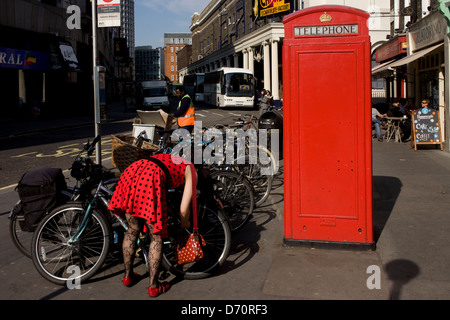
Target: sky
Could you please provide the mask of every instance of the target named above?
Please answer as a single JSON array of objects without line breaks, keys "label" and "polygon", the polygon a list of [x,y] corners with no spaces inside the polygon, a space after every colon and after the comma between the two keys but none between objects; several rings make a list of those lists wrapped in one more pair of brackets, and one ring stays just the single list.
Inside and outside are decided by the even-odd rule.
[{"label": "sky", "polygon": [[201,13],[206,6],[212,1],[210,0],[135,0],[135,46],[145,46],[149,45],[154,48],[163,47],[164,33],[190,33],[189,26],[190,28],[191,18],[194,12]]}]

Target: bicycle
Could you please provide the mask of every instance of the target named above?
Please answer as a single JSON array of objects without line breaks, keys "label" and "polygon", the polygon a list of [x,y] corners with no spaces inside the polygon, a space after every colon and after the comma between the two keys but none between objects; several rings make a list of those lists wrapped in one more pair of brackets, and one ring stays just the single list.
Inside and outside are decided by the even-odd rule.
[{"label": "bicycle", "polygon": [[[273,153],[267,148],[259,144],[245,143],[245,155],[234,159],[233,163],[228,163],[224,166],[222,166],[224,169],[239,172],[243,172],[250,182],[254,190],[255,202],[255,206],[259,206],[269,197],[272,187],[273,177],[278,171],[279,164]],[[225,130],[233,128],[237,128],[242,129],[245,124],[247,128],[251,125],[253,120],[257,120],[257,118],[251,115],[245,115],[251,118],[235,125],[231,125],[227,126],[223,125],[217,125],[213,127],[220,130]],[[242,143],[238,133],[234,132],[237,138],[233,140],[234,145],[230,148],[234,148],[235,154],[238,149],[238,140]],[[229,149],[225,145],[224,150]]]},{"label": "bicycle", "polygon": [[[253,188],[250,182],[244,174],[236,170],[226,171],[225,169],[230,167],[222,163],[216,164],[211,164],[203,160],[204,165],[209,168],[211,172],[211,177],[213,180],[213,186],[215,195],[215,199],[218,204],[226,214],[230,220],[231,231],[233,232],[242,228],[252,215],[255,207],[255,197]],[[159,142],[160,148],[154,153],[172,153],[174,145],[168,142],[170,133],[174,130],[159,131],[161,138]],[[214,137],[208,140],[204,140],[199,143],[202,150],[207,147],[211,148],[214,141]],[[190,140],[188,143],[191,144]]]},{"label": "bicycle", "polygon": [[240,129],[247,130],[252,128],[256,130],[258,130],[258,119],[256,116],[249,114],[245,114],[243,118],[233,118],[234,124],[228,125],[222,124],[218,124],[214,125],[214,128],[221,130],[232,129]]},{"label": "bicycle", "polygon": [[[86,176],[86,172],[92,169],[95,165],[90,158],[94,150],[95,145],[99,140],[101,136],[97,136],[91,143],[87,142],[82,151],[78,154],[73,163],[71,169],[71,175],[76,179],[76,183],[74,187],[69,187],[65,189],[59,190],[59,201],[54,205],[47,209],[47,213],[49,212],[57,206],[70,201],[77,201],[81,196],[85,197],[95,186],[98,182],[98,179],[89,179],[89,176]],[[33,235],[32,231],[23,231],[21,225],[25,220],[25,216],[23,212],[17,209],[21,203],[20,199],[11,210],[9,217],[9,232],[13,243],[22,254],[31,259],[31,247]],[[116,173],[111,172],[109,180],[105,183],[110,184],[115,184],[118,180]],[[81,154],[86,150],[86,156],[81,157]],[[34,227],[36,227],[42,218],[39,219]],[[109,171],[101,167],[101,170]]]},{"label": "bicycle", "polygon": [[211,173],[211,177],[215,183],[213,185],[215,194],[218,194],[223,209],[229,218],[231,225],[231,231],[234,232],[242,228],[248,221],[252,215],[255,206],[254,201],[255,198],[253,193],[253,189],[248,180],[242,173],[238,173],[234,171],[220,170],[216,170]]},{"label": "bicycle", "polygon": [[[104,186],[103,180],[99,184],[90,201],[69,203],[56,208],[41,221],[33,236],[32,255],[33,263],[40,274],[47,280],[56,284],[63,285],[70,281],[78,280],[84,282],[94,275],[103,265],[108,254],[114,237],[111,227],[115,224],[122,226],[124,231],[128,229],[125,221],[108,210],[108,203],[113,191]],[[228,219],[219,208],[211,209],[210,204],[205,200],[200,200],[198,207],[198,223],[199,231],[207,245],[202,248],[204,252],[204,258],[193,263],[182,265],[177,265],[176,258],[176,245],[180,232],[193,232],[189,230],[180,230],[177,214],[182,194],[180,190],[169,190],[168,195],[168,229],[169,237],[163,241],[163,254],[162,265],[166,270],[186,279],[197,279],[207,277],[224,263],[229,253],[231,242],[231,233]],[[146,260],[147,255],[148,237],[144,237],[137,242]],[[77,275],[73,276],[74,267],[79,271]]]}]

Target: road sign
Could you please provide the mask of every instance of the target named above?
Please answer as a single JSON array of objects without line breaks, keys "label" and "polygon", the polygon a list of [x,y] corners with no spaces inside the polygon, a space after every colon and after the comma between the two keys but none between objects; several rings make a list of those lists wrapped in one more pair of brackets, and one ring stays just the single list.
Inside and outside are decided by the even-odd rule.
[{"label": "road sign", "polygon": [[120,0],[97,0],[97,15],[98,27],[120,27]]}]

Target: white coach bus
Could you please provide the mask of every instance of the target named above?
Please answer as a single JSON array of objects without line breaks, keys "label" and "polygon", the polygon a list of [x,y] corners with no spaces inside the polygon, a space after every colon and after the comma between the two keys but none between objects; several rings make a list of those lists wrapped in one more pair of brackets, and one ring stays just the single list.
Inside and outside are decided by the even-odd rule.
[{"label": "white coach bus", "polygon": [[209,72],[205,73],[204,86],[204,98],[206,103],[213,105],[219,108],[236,107],[253,108],[255,105],[255,80],[251,71],[247,69],[237,68],[231,68],[225,67]]},{"label": "white coach bus", "polygon": [[186,91],[195,102],[203,102],[204,100],[204,82],[205,74],[203,73],[197,73],[193,74],[189,74],[184,76],[183,85],[185,87]]}]

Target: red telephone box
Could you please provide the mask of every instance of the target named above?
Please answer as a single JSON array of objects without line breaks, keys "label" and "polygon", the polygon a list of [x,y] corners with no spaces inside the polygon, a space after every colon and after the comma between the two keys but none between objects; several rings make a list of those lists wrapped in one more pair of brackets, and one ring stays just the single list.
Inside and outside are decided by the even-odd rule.
[{"label": "red telephone box", "polygon": [[285,196],[284,200],[285,220],[285,242],[293,244],[341,244],[373,247],[372,208],[371,85],[371,64],[370,41],[367,24],[369,13],[353,8],[333,5],[313,7],[298,11],[285,17],[285,37],[283,45],[283,61],[284,157]]}]

